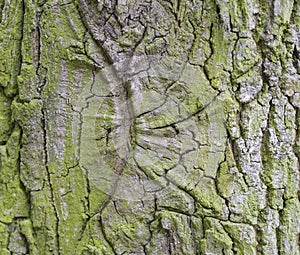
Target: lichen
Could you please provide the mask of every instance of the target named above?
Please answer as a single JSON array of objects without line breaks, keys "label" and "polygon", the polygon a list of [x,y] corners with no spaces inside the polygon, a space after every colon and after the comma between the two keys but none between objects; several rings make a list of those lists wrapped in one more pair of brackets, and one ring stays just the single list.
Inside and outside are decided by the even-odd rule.
[{"label": "lichen", "polygon": [[294,1],[199,1],[90,1],[0,1],[0,254],[145,254],[299,254],[299,144],[299,27],[299,3]]}]

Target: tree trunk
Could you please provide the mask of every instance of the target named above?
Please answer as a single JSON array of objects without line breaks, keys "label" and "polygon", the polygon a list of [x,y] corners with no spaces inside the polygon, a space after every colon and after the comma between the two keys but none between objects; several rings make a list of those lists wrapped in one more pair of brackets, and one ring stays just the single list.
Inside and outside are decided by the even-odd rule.
[{"label": "tree trunk", "polygon": [[181,254],[285,254],[300,255],[299,161],[300,157],[300,0],[271,1],[237,0],[228,1],[214,0],[167,0],[138,1],[130,0],[0,0],[0,59],[0,254],[52,254],[56,255],[83,254],[146,254],[150,255]]}]

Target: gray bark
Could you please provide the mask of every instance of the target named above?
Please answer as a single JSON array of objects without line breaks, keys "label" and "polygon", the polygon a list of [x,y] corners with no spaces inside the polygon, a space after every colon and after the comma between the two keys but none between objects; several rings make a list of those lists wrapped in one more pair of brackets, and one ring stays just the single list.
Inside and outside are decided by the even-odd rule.
[{"label": "gray bark", "polygon": [[103,0],[0,0],[0,254],[87,254],[211,254],[300,254],[299,151],[300,82],[300,2],[296,0],[278,1],[234,0],[230,1],[172,0],[165,1]]}]

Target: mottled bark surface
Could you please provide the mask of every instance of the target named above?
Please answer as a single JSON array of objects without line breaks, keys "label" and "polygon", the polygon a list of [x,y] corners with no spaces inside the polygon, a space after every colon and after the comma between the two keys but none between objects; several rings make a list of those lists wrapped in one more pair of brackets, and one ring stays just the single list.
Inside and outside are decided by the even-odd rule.
[{"label": "mottled bark surface", "polygon": [[82,254],[217,254],[300,254],[300,233],[299,173],[300,145],[299,126],[300,108],[300,2],[296,0],[272,0],[266,1],[244,0],[221,1],[217,0],[152,0],[148,1],[128,0],[0,0],[0,242],[0,254],[53,254],[57,255]]}]

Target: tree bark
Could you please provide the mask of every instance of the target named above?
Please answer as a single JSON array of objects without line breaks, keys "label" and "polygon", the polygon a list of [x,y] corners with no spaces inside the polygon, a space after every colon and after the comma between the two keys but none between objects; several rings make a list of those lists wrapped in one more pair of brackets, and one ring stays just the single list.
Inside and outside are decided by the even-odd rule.
[{"label": "tree bark", "polygon": [[300,231],[299,174],[300,140],[299,132],[300,102],[300,0],[243,1],[159,0],[145,1],[123,0],[0,0],[0,215],[0,254],[61,254],[136,254],[140,255],[191,254],[300,254]]}]

